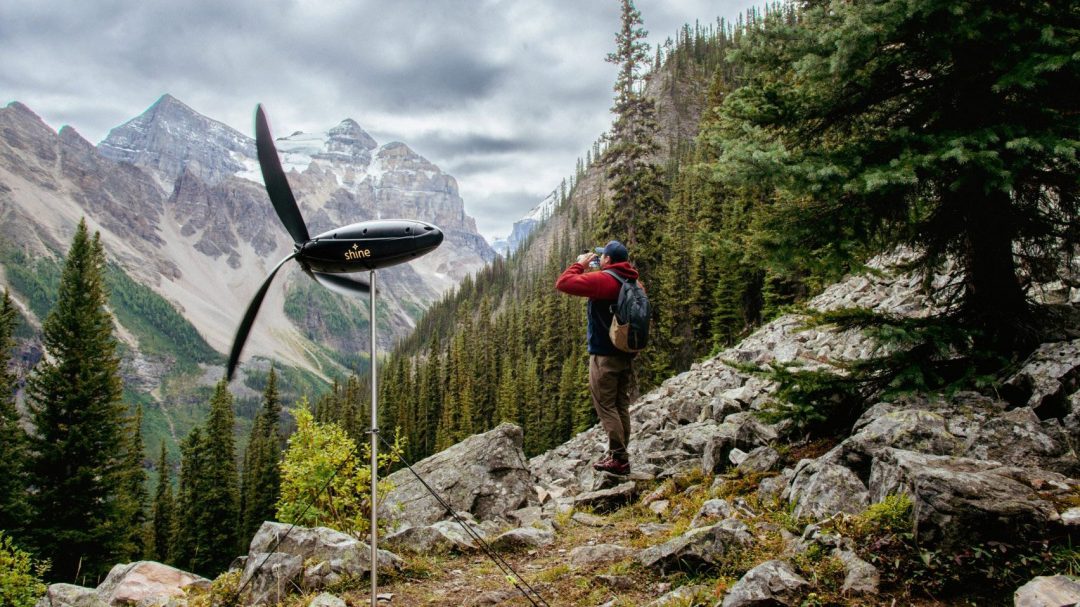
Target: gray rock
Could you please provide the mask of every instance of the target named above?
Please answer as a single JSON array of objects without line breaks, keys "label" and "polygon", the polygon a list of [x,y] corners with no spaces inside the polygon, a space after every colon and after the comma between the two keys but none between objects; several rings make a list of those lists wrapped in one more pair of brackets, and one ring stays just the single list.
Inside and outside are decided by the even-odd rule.
[{"label": "gray rock", "polygon": [[639,525],[638,529],[643,535],[650,536],[670,532],[674,527],[674,525],[667,523],[646,523]]},{"label": "gray rock", "polygon": [[478,607],[502,604],[514,597],[520,596],[520,591],[514,589],[512,590],[494,590],[483,593],[470,602],[465,603],[471,607]]},{"label": "gray rock", "polygon": [[1060,514],[1061,522],[1067,527],[1080,527],[1080,507],[1073,507]]},{"label": "gray rock", "polygon": [[627,481],[613,488],[579,494],[574,501],[576,507],[591,507],[599,511],[607,511],[617,509],[632,502],[636,492],[636,483],[632,481]]},{"label": "gray rock", "polygon": [[879,594],[880,578],[880,572],[874,566],[858,557],[852,550],[835,550],[834,555],[842,561],[845,569],[845,577],[841,591],[845,596],[860,595],[875,595]]},{"label": "gray rock", "polygon": [[661,500],[658,500],[649,504],[648,509],[658,516],[662,518],[664,514],[666,514],[670,506],[670,500],[665,499]]},{"label": "gray rock", "polygon": [[574,512],[571,517],[571,520],[585,526],[592,527],[603,527],[611,525],[602,517],[584,512]]},{"label": "gray rock", "polygon": [[729,454],[736,446],[736,442],[739,426],[725,422],[716,427],[708,442],[704,445],[702,456],[702,469],[708,474],[720,472],[727,468],[729,464]]},{"label": "gray rock", "polygon": [[867,488],[854,472],[843,466],[812,460],[801,460],[795,469],[795,473],[788,492],[788,502],[795,505],[794,515],[798,517],[808,517],[814,520],[822,520],[840,512],[856,514],[863,510],[869,505]]},{"label": "gray rock", "polygon": [[304,570],[304,561],[300,556],[281,552],[267,553],[254,553],[249,553],[248,562],[241,579],[241,586],[246,586],[246,605],[276,604],[284,600],[289,594],[301,590],[302,574]]},{"label": "gray rock", "polygon": [[857,453],[872,457],[881,449],[890,447],[939,455],[958,455],[963,448],[963,441],[948,431],[945,417],[935,412],[918,409],[904,409],[890,412],[876,418],[842,443],[844,451]]},{"label": "gray rock", "polygon": [[599,575],[595,577],[595,579],[610,588],[623,591],[632,589],[635,581],[633,577],[624,575]]},{"label": "gray rock", "polygon": [[[475,550],[477,547],[474,541],[456,522],[446,520],[445,524],[437,523],[431,526],[415,527],[408,528],[386,537],[385,541],[387,545],[401,551],[415,553],[444,553],[452,551],[457,551],[461,552]],[[485,537],[481,532],[480,536]]]},{"label": "gray rock", "polygon": [[1042,468],[1075,477],[1080,471],[1080,460],[1070,444],[1067,433],[1057,419],[1041,421],[1032,408],[1022,407],[995,416],[979,426],[968,438],[968,448],[960,455],[977,459],[998,461],[1006,465]]},{"label": "gray rock", "polygon": [[139,561],[132,563],[115,565],[106,578],[97,588],[98,595],[106,602],[114,606],[133,603],[158,597],[179,597],[184,595],[184,589],[190,586],[209,585],[210,581],[200,576],[180,570],[170,566],[151,561]]},{"label": "gray rock", "polygon": [[346,607],[346,602],[340,598],[330,593],[321,593],[312,599],[308,606],[309,607]]},{"label": "gray rock", "polygon": [[988,541],[1030,541],[1043,536],[1052,530],[1058,516],[1052,505],[1041,498],[1032,486],[1051,488],[1055,483],[1065,488],[1070,486],[1069,479],[1053,473],[1002,466],[997,462],[929,455],[887,448],[874,460],[870,483],[871,498],[876,502],[891,494],[904,493],[912,497],[915,534],[920,544],[940,546],[946,549],[957,548]]},{"label": "gray rock", "polygon": [[1043,344],[1032,353],[1017,373],[1007,380],[1002,388],[1002,394],[1014,405],[1031,407],[1043,420],[1052,417],[1063,417],[1068,413],[1067,396],[1077,391],[1080,381],[1080,338],[1071,341],[1056,342]]},{"label": "gray rock", "polygon": [[698,511],[690,522],[690,527],[693,528],[704,526],[726,519],[736,516],[736,510],[724,499],[717,498],[708,500],[702,504]]},{"label": "gray rock", "polygon": [[1060,607],[1073,606],[1080,603],[1080,582],[1075,578],[1062,575],[1036,577],[1020,588],[1014,594],[1014,607]]},{"label": "gray rock", "polygon": [[778,605],[789,606],[795,604],[803,590],[809,586],[809,582],[797,574],[793,567],[785,561],[773,560],[761,564],[747,572],[726,594],[721,607],[762,607],[768,605]]},{"label": "gray rock", "polygon": [[574,548],[568,553],[571,566],[576,569],[582,569],[597,565],[620,561],[628,557],[634,552],[630,549],[614,544],[601,544],[591,546],[587,545]]},{"label": "gray rock", "polygon": [[45,594],[36,602],[35,607],[109,607],[108,603],[100,597],[95,589],[78,586],[70,584],[60,583],[49,585]]},{"label": "gray rock", "polygon": [[509,512],[507,514],[508,519],[520,527],[530,526],[542,520],[543,518],[543,512],[541,508],[536,506],[525,508]]},{"label": "gray rock", "polygon": [[[529,498],[535,499],[533,478],[527,466],[522,447],[522,434],[520,428],[511,424],[503,424],[490,431],[474,436],[424,460],[412,467],[454,510],[470,512],[480,520],[504,517],[507,513],[528,505]],[[447,512],[408,469],[402,469],[386,477],[395,487],[380,504],[382,510],[401,524],[416,526],[430,525],[445,518]]]},{"label": "gray rock", "polygon": [[[308,590],[317,590],[342,578],[362,578],[370,572],[370,546],[350,536],[332,529],[321,527],[309,528],[296,526],[290,529],[289,525],[265,521],[252,540],[245,569],[246,579],[262,559],[254,560],[256,554],[264,556],[272,550],[276,554],[297,556],[301,563],[314,564],[323,561],[330,562],[331,572],[326,578],[303,579],[303,587]],[[403,565],[402,560],[391,552],[378,550],[378,564],[381,569],[400,570]],[[281,557],[274,556],[283,567],[287,562]]]},{"label": "gray rock", "polygon": [[759,473],[767,472],[775,469],[779,466],[781,459],[780,454],[773,448],[767,446],[763,446],[755,449],[750,452],[743,461],[737,464],[737,471],[742,474]]},{"label": "gray rock", "polygon": [[722,557],[733,549],[748,546],[753,540],[748,527],[743,523],[735,519],[729,519],[710,526],[693,529],[684,534],[665,543],[642,550],[637,557],[638,562],[647,567],[656,569],[665,574],[674,571],[696,571],[709,569],[718,565]]},{"label": "gray rock", "polygon": [[552,544],[555,540],[554,530],[547,528],[527,527],[510,530],[500,535],[490,542],[493,549],[503,551],[522,550],[538,548]]}]

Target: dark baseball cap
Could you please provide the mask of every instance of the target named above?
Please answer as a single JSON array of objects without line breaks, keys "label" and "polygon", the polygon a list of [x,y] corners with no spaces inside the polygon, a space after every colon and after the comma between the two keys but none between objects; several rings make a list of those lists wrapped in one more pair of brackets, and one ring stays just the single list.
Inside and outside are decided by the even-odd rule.
[{"label": "dark baseball cap", "polygon": [[623,244],[616,240],[612,240],[598,253],[609,256],[612,262],[622,262],[628,260],[628,250]]}]

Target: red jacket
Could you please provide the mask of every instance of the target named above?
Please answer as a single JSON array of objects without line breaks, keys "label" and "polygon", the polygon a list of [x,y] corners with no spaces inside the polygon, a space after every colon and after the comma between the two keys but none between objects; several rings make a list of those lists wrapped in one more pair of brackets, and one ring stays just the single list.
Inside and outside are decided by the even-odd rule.
[{"label": "red jacket", "polygon": [[[585,266],[575,262],[568,267],[556,281],[555,288],[560,291],[568,294],[586,297],[596,300],[617,300],[621,285],[619,281],[602,271],[585,272]],[[620,262],[607,265],[603,270],[611,270],[628,280],[636,280],[639,276],[637,270],[628,262]]]},{"label": "red jacket", "polygon": [[[614,314],[612,308],[616,302],[621,288],[621,282],[603,271],[585,272],[585,266],[575,262],[566,269],[556,282],[555,289],[565,293],[589,298],[587,336],[588,350],[590,354],[609,356],[614,355],[626,355],[612,344],[608,335],[608,331]],[[628,280],[637,280],[639,276],[637,270],[628,262],[618,262],[606,266],[603,270],[611,270]]]}]

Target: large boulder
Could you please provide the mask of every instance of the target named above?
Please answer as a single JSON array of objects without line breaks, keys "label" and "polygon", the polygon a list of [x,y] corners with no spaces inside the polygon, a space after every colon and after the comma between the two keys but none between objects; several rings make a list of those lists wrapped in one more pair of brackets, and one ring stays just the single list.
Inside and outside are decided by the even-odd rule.
[{"label": "large boulder", "polygon": [[301,590],[304,561],[300,556],[281,552],[265,553],[253,552],[249,554],[241,580],[241,586],[245,588],[243,599],[246,605],[275,605],[281,602],[290,594]]},{"label": "large boulder", "polygon": [[187,587],[194,585],[208,585],[210,581],[200,576],[180,570],[170,566],[151,561],[139,561],[132,563],[115,565],[106,578],[97,588],[98,595],[106,602],[114,606],[124,605],[158,597],[179,597],[184,595]]},{"label": "large boulder", "polygon": [[892,494],[904,493],[912,498],[916,540],[949,549],[959,548],[987,541],[1028,541],[1047,535],[1059,521],[1057,511],[1038,493],[1050,491],[1065,495],[1072,491],[1075,483],[1062,475],[1043,471],[1004,466],[998,462],[930,455],[895,449],[886,449],[874,460],[870,482],[871,501],[877,502]]},{"label": "large boulder", "polygon": [[771,560],[758,565],[746,573],[726,594],[721,607],[754,607],[795,605],[802,592],[809,587],[809,582],[800,576],[788,562],[780,560]]},{"label": "large boulder", "polygon": [[841,465],[815,460],[801,460],[796,468],[787,496],[789,502],[795,506],[794,514],[798,517],[808,517],[815,520],[822,520],[840,512],[856,514],[863,510],[869,505],[867,487],[853,471]]},{"label": "large boulder", "polygon": [[[361,579],[371,572],[370,545],[338,531],[322,527],[308,528],[267,521],[263,523],[251,542],[244,572],[244,581],[259,573],[259,567],[276,566],[280,572],[262,580],[270,588],[283,588],[294,581],[294,559],[286,557],[297,557],[303,575],[298,585],[305,590],[320,590],[346,579]],[[378,550],[378,565],[380,569],[401,570],[403,561],[391,552]]]},{"label": "large boulder", "polygon": [[[534,483],[522,449],[522,432],[519,426],[504,423],[492,430],[469,438],[414,465],[416,472],[453,510],[469,512],[481,521],[504,517],[510,512],[528,505],[531,498],[535,500]],[[444,507],[407,468],[387,476],[394,488],[380,503],[380,512],[390,517],[399,526],[425,526],[445,519],[448,513]]]},{"label": "large boulder", "polygon": [[1071,341],[1044,343],[1030,355],[1019,371],[1006,381],[1002,391],[1005,397],[1015,405],[1031,407],[1041,419],[1064,417],[1069,411],[1067,396],[1076,392],[1080,384],[1080,338]]},{"label": "large boulder", "polygon": [[1070,606],[1080,604],[1080,582],[1076,578],[1062,575],[1036,577],[1020,588],[1014,594],[1014,607],[1055,607]]},{"label": "large boulder", "polygon": [[100,597],[95,589],[63,583],[49,585],[46,594],[36,602],[35,607],[109,607],[109,604]]}]

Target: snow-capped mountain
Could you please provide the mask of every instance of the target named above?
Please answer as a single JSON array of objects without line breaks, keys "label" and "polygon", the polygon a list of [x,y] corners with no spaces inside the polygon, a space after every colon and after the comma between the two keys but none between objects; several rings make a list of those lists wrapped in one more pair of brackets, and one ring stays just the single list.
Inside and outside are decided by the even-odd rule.
[{"label": "snow-capped mountain", "polygon": [[[113,129],[96,148],[67,126],[58,133],[18,102],[0,110],[0,232],[11,246],[54,258],[64,252],[79,218],[85,216],[91,229],[100,230],[108,255],[130,275],[173,304],[217,352],[227,352],[243,311],[270,269],[292,251],[292,242],[266,197],[252,137],[198,113],[167,94],[140,115]],[[294,133],[276,142],[296,198],[312,235],[342,225],[377,218],[411,218],[437,224],[445,234],[443,246],[418,261],[379,271],[381,317],[380,347],[386,349],[407,333],[426,306],[495,256],[465,212],[455,179],[399,141],[380,145],[353,120],[347,119],[321,133]],[[258,355],[322,374],[329,372],[335,360],[320,353],[325,349],[355,353],[367,351],[367,329],[352,322],[366,317],[366,302],[334,299],[339,319],[333,322],[307,277],[292,269],[287,279],[273,284],[245,349],[245,359]],[[0,267],[0,284],[7,285]]]},{"label": "snow-capped mountain", "polygon": [[553,191],[539,203],[531,209],[529,213],[514,223],[511,234],[506,239],[495,239],[492,244],[492,248],[500,255],[505,256],[517,251],[533,231],[550,217],[558,207],[560,198],[558,189]]}]

